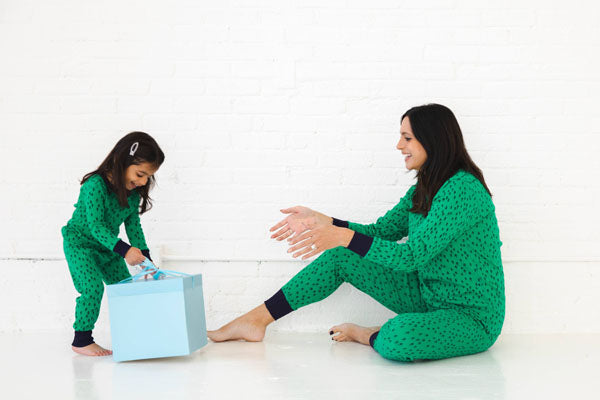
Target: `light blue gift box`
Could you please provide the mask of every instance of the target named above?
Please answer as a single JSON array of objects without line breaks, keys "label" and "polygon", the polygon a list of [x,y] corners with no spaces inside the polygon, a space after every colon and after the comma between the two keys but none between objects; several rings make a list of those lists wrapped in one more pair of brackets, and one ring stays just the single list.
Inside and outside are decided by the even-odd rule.
[{"label": "light blue gift box", "polygon": [[161,270],[155,277],[161,279],[136,280],[149,272],[148,268],[139,274],[120,283],[107,286],[113,355],[114,361],[123,361],[154,358],[188,355],[207,344],[207,339],[201,274],[190,275]]}]

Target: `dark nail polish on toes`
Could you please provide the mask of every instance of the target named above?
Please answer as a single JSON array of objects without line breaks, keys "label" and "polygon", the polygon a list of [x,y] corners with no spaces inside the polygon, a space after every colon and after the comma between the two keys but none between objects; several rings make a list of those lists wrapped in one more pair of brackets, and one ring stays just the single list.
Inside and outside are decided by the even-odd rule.
[{"label": "dark nail polish on toes", "polygon": [[330,331],[329,334],[332,335],[333,333],[333,331]]}]

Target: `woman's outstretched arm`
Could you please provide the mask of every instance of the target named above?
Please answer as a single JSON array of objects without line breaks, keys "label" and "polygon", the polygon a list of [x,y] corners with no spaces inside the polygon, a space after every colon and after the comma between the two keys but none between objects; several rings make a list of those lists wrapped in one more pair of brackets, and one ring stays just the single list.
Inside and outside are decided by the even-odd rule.
[{"label": "woman's outstretched arm", "polygon": [[410,235],[407,242],[400,244],[366,236],[359,238],[354,234],[353,243],[347,247],[366,259],[391,268],[408,272],[416,270],[427,263],[439,254],[456,239],[490,214],[494,212],[494,207],[490,197],[486,190],[476,178],[469,175],[461,177],[451,178],[437,193],[427,216],[420,226]]},{"label": "woman's outstretched arm", "polygon": [[333,219],[330,217],[306,207],[298,206],[280,210],[283,214],[290,214],[271,228],[270,227],[270,232],[274,232],[270,237],[279,241],[290,238],[290,237],[299,235],[308,230],[315,229],[323,226],[332,225]]},{"label": "woman's outstretched arm", "polygon": [[344,246],[371,261],[399,270],[407,272],[416,270],[444,250],[453,240],[494,210],[490,197],[481,184],[474,177],[453,179],[445,184],[435,196],[430,212],[418,229],[412,233],[407,242],[401,244],[353,231],[346,228],[334,226],[322,227],[307,231],[289,241],[291,246],[288,252],[294,252],[294,257],[301,256],[305,259],[336,246]]},{"label": "woman's outstretched arm", "polygon": [[376,237],[384,240],[396,242],[400,240],[408,235],[408,220],[409,210],[412,206],[412,197],[416,186],[412,186],[407,192],[400,202],[374,223],[365,225],[352,222],[347,222],[343,221],[340,223],[336,221],[337,226],[345,227],[362,234],[372,237]]}]

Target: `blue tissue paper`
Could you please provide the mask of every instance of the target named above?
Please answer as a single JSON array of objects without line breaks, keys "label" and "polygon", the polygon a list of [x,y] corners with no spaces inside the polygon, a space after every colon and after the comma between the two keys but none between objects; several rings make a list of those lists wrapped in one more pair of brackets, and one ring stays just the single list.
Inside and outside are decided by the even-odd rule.
[{"label": "blue tissue paper", "polygon": [[137,279],[150,272],[157,272],[154,266],[120,283],[107,286],[113,355],[114,361],[122,361],[188,355],[207,344],[207,339],[201,274],[189,275],[160,270],[154,275],[154,279],[142,280]]}]

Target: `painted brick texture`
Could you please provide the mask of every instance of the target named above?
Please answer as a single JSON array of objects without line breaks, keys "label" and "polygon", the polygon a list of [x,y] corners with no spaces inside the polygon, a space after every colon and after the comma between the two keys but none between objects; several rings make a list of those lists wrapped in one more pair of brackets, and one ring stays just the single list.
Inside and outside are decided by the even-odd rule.
[{"label": "painted brick texture", "polygon": [[[3,315],[0,330],[56,328],[68,322],[74,298],[62,253],[60,228],[69,219],[79,190],[78,179],[98,165],[117,140],[128,131],[143,130],[155,137],[167,155],[158,175],[154,209],[141,218],[147,239],[169,267],[206,272],[207,312],[212,325],[243,312],[272,293],[303,265],[287,258],[283,246],[268,241],[268,228],[280,218],[279,209],[299,203],[340,218],[364,223],[373,221],[396,203],[414,181],[395,147],[401,114],[411,106],[433,101],[447,105],[456,113],[472,157],[481,168],[494,195],[506,263],[509,311],[506,328],[515,332],[600,330],[598,318],[585,325],[583,315],[597,312],[598,295],[600,199],[600,117],[596,109],[600,101],[600,6],[596,2],[435,0],[425,1],[172,1],[116,2],[7,0],[0,5],[0,225],[0,269],[5,277],[0,295]],[[351,308],[341,295],[307,310],[293,322],[281,322],[282,329],[316,329],[340,321],[337,314],[361,322],[366,312],[384,319],[389,315],[376,305],[361,306],[359,294],[350,293]],[[554,300],[547,304],[532,296],[545,290],[563,294],[565,303]]]}]

